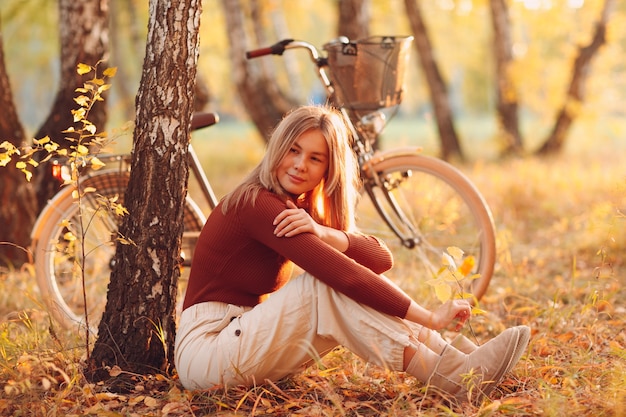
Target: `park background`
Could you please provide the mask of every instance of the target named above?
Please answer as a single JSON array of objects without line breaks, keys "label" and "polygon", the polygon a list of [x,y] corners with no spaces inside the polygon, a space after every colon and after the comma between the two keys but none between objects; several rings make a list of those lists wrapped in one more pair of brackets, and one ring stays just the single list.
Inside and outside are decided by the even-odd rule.
[{"label": "park background", "polygon": [[[498,269],[482,306],[488,314],[473,319],[473,328],[481,339],[509,325],[523,323],[534,328],[530,349],[492,403],[455,412],[470,415],[563,415],[619,416],[626,414],[626,306],[624,294],[626,241],[625,121],[626,69],[624,58],[626,5],[617,1],[608,24],[607,41],[594,59],[585,88],[586,94],[564,148],[558,154],[545,157],[532,155],[551,128],[564,97],[577,47],[589,41],[603,1],[509,1],[515,44],[514,80],[519,87],[526,154],[513,158],[501,158],[494,98],[490,21],[486,1],[421,1],[437,57],[449,87],[457,124],[469,160],[456,164],[476,183],[493,210],[498,232]],[[69,335],[50,336],[47,319],[28,268],[0,272],[1,386],[0,411],[33,415],[118,413],[188,415],[210,412],[280,415],[296,412],[306,415],[372,415],[454,414],[433,398],[424,399],[410,379],[369,368],[347,352],[335,352],[323,368],[313,370],[281,386],[242,391],[193,394],[181,391],[175,380],[138,377],[136,389],[127,394],[105,393],[81,380]],[[220,178],[218,194],[223,195],[259,160],[265,146],[239,102],[231,78],[227,33],[219,2],[204,1],[199,69],[213,96],[208,107],[223,116],[220,124],[196,135],[194,144],[200,152],[209,178]],[[0,8],[6,63],[19,116],[31,135],[49,112],[59,78],[56,2],[4,0]],[[107,103],[111,112],[107,130],[122,129],[114,149],[129,149],[132,137],[123,127],[132,117],[133,103],[141,72],[148,9],[144,2],[116,2],[119,70]],[[426,153],[437,155],[439,140],[429,103],[429,94],[415,56],[411,58],[405,101],[383,136],[383,147],[410,144],[424,147]],[[335,1],[264,2],[275,13],[274,40],[291,36],[320,46],[336,36]],[[406,34],[410,32],[400,1],[372,1],[371,34]],[[315,77],[304,57],[293,57],[297,62],[302,103],[317,93]],[[115,86],[124,82],[128,95]],[[421,296],[429,298],[428,287]]]}]

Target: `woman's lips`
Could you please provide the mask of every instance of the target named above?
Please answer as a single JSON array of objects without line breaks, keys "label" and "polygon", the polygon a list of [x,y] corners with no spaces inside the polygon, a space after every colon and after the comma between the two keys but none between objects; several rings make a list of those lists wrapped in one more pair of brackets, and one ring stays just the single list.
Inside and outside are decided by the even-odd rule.
[{"label": "woman's lips", "polygon": [[304,182],[305,180],[302,178],[289,174],[288,175],[288,176],[292,182],[296,184],[300,184]]}]

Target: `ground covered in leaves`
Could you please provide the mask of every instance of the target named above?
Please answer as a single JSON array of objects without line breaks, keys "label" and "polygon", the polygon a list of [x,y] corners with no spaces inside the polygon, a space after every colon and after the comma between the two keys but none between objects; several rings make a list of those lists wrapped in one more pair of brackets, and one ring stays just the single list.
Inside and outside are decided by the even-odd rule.
[{"label": "ground covered in leaves", "polygon": [[[626,416],[626,294],[624,289],[626,242],[626,177],[621,160],[612,152],[592,154],[580,152],[553,160],[526,159],[477,164],[464,168],[489,200],[497,223],[499,255],[496,275],[480,307],[488,313],[474,317],[464,333],[482,343],[512,324],[527,324],[534,330],[528,352],[489,399],[477,406],[454,408],[406,374],[389,372],[367,364],[342,348],[331,353],[319,364],[289,379],[248,389],[238,388],[190,391],[183,389],[175,376],[131,375],[112,368],[111,376],[124,384],[89,384],[81,374],[81,359],[85,353],[78,338],[57,329],[41,307],[33,277],[28,267],[18,271],[0,271],[0,415],[29,416],[103,415],[108,416],[193,416],[210,415],[233,416],[284,416],[289,415],[322,416],[508,415],[525,416],[543,415]],[[415,297],[428,298],[427,288]],[[408,271],[395,271],[396,276],[408,275]]]}]

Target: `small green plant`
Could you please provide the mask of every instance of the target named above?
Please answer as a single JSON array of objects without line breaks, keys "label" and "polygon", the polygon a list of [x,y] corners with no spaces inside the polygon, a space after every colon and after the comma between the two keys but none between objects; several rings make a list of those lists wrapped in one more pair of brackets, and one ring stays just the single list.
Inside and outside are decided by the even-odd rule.
[{"label": "small green plant", "polygon": [[[70,224],[69,219],[65,219],[62,224],[67,230],[61,238],[65,241],[66,245],[59,245],[77,265],[81,275],[83,302],[85,315],[86,343],[87,359],[89,355],[89,331],[90,331],[85,283],[85,259],[88,254],[84,244],[85,235],[92,218],[104,209],[122,217],[129,212],[117,201],[117,197],[109,198],[98,195],[95,187],[81,187],[82,174],[87,170],[98,170],[106,165],[97,157],[101,149],[108,144],[107,132],[97,132],[97,128],[89,119],[90,112],[96,103],[104,100],[103,95],[112,85],[107,82],[116,74],[116,68],[107,68],[98,76],[100,62],[93,66],[82,64],[77,65],[77,74],[82,75],[94,75],[75,90],[78,94],[74,101],[78,104],[77,108],[71,111],[75,125],[63,131],[66,140],[70,145],[64,148],[47,136],[40,139],[34,139],[31,147],[19,148],[8,142],[0,143],[0,166],[7,166],[12,159],[17,159],[15,167],[24,173],[26,180],[30,181],[33,175],[32,169],[53,158],[63,158],[64,162],[60,169],[60,176],[65,186],[70,186],[74,189],[72,194],[78,205],[78,224]],[[83,204],[86,194],[97,194],[95,209],[87,209]],[[72,256],[78,252],[80,256]]]}]

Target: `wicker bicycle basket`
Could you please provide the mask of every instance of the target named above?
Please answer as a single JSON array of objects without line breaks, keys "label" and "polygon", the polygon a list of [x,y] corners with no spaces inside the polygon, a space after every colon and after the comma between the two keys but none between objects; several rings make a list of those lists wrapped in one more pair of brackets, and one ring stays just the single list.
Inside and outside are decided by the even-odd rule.
[{"label": "wicker bicycle basket", "polygon": [[330,69],[330,78],[335,90],[335,99],[337,103],[356,111],[373,111],[383,108],[395,106],[401,102],[403,93],[405,69],[407,65],[412,37],[375,36],[346,43],[338,42],[332,42],[323,46],[328,55],[328,65]]}]

